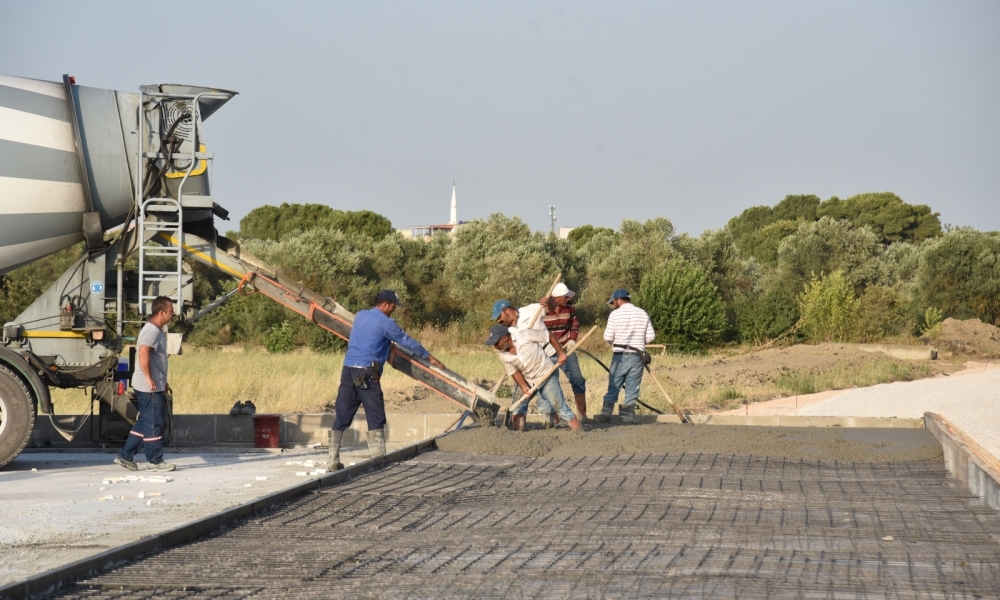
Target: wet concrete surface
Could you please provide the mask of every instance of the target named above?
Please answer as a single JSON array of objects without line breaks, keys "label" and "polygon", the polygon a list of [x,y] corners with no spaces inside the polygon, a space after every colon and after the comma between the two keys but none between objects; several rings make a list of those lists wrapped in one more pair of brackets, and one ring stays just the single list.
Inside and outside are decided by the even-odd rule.
[{"label": "wet concrete surface", "polygon": [[887,462],[925,460],[941,460],[943,456],[940,446],[930,433],[922,429],[875,429],[796,427],[759,427],[716,425],[649,424],[643,425],[598,425],[579,433],[563,429],[530,429],[524,432],[516,432],[494,427],[475,427],[461,430],[440,438],[436,443],[441,450],[478,454],[538,457],[568,457],[605,456],[644,453],[663,454],[678,453],[735,454],[786,458],[868,462]]}]

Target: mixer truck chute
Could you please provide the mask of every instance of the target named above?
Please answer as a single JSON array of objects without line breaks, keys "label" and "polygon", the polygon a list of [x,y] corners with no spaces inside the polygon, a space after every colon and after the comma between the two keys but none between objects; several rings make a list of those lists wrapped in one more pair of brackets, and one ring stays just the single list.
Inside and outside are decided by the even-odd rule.
[{"label": "mixer truck chute", "polygon": [[[318,296],[217,233],[214,220],[229,215],[213,198],[210,178],[212,158],[203,137],[203,122],[237,93],[206,87],[167,84],[141,87],[139,94],[79,86],[68,75],[59,83],[0,75],[0,275],[85,240],[88,252],[13,321],[3,325],[0,341],[0,467],[13,460],[29,441],[36,414],[53,415],[49,388],[89,388],[97,411],[90,421],[90,440],[117,443],[125,438],[137,413],[123,385],[130,375],[123,353],[127,306],[144,315],[151,299],[164,294],[174,300],[176,313],[191,315],[191,273],[184,260],[200,261],[239,281],[241,292],[260,292],[345,340],[349,337],[354,315],[331,299]],[[484,419],[494,419],[498,409],[494,395],[450,371],[440,369],[396,346],[390,354],[389,364]],[[125,260],[137,256],[138,269],[128,272]]]}]

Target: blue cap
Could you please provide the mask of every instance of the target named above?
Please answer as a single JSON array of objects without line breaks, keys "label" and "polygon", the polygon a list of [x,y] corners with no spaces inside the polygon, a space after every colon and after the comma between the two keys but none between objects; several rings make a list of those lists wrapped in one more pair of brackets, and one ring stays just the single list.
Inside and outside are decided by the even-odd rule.
[{"label": "blue cap", "polygon": [[493,305],[492,311],[492,315],[491,320],[497,320],[501,314],[504,309],[512,306],[508,300],[501,299],[496,301]]},{"label": "blue cap", "polygon": [[498,341],[510,333],[508,327],[498,324],[491,327],[489,331],[489,337],[485,340],[485,345],[490,346],[495,346]]},{"label": "blue cap", "polygon": [[393,290],[385,289],[378,292],[375,298],[377,303],[386,302],[390,302],[402,308],[403,304],[398,297],[398,295]]},{"label": "blue cap", "polygon": [[623,298],[630,299],[630,295],[628,291],[624,289],[615,290],[607,304],[613,304],[614,300]]}]

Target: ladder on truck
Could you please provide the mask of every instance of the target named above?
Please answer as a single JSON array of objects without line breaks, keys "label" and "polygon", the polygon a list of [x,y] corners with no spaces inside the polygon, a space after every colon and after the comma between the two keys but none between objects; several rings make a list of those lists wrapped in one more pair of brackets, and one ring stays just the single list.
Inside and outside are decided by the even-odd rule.
[{"label": "ladder on truck", "polygon": [[[174,303],[175,313],[181,314],[185,279],[183,258],[184,233],[184,208],[206,208],[211,208],[211,196],[185,196],[185,187],[193,173],[205,172],[207,162],[213,158],[200,143],[202,122],[199,100],[205,97],[227,97],[227,95],[208,92],[185,94],[154,92],[144,85],[140,93],[139,133],[140,137],[136,190],[136,204],[138,208],[138,302],[140,315],[149,315],[151,302],[158,296],[167,296]],[[144,188],[149,169],[158,169],[163,177],[165,163],[187,165],[186,170],[172,172],[174,177],[183,172],[174,197],[169,197],[163,188],[159,197],[147,197]],[[164,143],[169,138],[180,139],[179,147],[169,152]],[[163,121],[172,110],[173,123]],[[151,125],[158,131],[150,132]]]}]

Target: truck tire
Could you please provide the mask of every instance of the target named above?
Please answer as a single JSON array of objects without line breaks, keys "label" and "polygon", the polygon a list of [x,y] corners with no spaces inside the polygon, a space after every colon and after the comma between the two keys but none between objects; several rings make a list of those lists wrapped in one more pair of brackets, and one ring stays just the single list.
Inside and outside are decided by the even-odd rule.
[{"label": "truck tire", "polygon": [[30,438],[33,428],[36,408],[31,394],[22,379],[4,364],[0,363],[0,468],[4,467],[20,454]]}]

